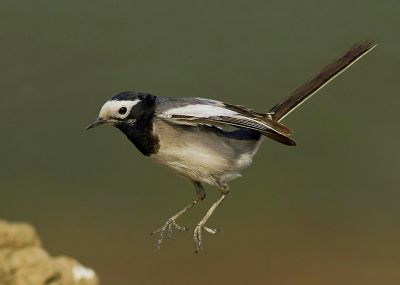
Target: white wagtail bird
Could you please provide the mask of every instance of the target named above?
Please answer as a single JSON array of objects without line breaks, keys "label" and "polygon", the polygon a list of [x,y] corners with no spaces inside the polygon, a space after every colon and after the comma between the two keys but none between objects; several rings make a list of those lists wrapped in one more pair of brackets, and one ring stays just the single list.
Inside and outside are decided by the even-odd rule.
[{"label": "white wagtail bird", "polygon": [[228,183],[241,176],[240,172],[251,164],[254,156],[259,148],[264,136],[283,144],[294,147],[295,143],[290,137],[292,133],[290,129],[279,122],[302,103],[309,98],[331,80],[376,46],[371,42],[357,43],[341,57],[325,67],[317,75],[297,89],[285,100],[275,106],[268,113],[257,112],[247,108],[210,99],[196,98],[192,97],[174,98],[155,96],[147,93],[130,91],[120,93],[108,100],[102,107],[97,119],[90,124],[87,129],[106,124],[115,126],[125,134],[141,153],[156,162],[171,169],[177,174],[190,180],[193,184],[197,195],[195,200],[180,211],[168,219],[162,227],[152,234],[159,233],[158,246],[159,248],[167,232],[170,237],[173,231],[187,231],[186,227],[179,226],[175,221],[182,215],[205,198],[206,194],[203,184],[207,184],[218,187],[220,196],[197,225],[194,230],[195,251],[202,249],[202,230],[215,235],[218,230],[204,225],[221,202],[226,198],[229,192]]}]

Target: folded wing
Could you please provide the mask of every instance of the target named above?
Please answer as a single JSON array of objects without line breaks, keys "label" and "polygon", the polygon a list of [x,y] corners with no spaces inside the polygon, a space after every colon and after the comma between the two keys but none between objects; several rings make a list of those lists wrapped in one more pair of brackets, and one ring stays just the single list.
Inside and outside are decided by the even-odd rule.
[{"label": "folded wing", "polygon": [[191,103],[183,104],[177,107],[170,107],[163,110],[157,114],[157,117],[174,124],[183,125],[210,125],[217,126],[226,125],[254,130],[268,137],[286,145],[295,145],[295,142],[288,137],[292,133],[290,129],[282,124],[273,120],[266,114],[257,113],[249,109],[239,106],[231,105],[216,101],[207,100],[205,105],[199,97]]}]

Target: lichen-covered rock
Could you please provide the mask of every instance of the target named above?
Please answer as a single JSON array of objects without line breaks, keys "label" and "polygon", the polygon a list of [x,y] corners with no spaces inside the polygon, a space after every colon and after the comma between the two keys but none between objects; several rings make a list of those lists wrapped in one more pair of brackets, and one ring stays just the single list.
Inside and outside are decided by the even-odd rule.
[{"label": "lichen-covered rock", "polygon": [[83,266],[73,259],[68,257],[59,257],[52,260],[52,264],[55,271],[59,274],[61,283],[53,283],[56,284],[67,284],[88,285],[92,285],[99,284],[99,281],[97,277],[95,272],[91,269]]},{"label": "lichen-covered rock", "polygon": [[9,223],[3,220],[0,220],[0,249],[9,248],[16,249],[29,246],[40,246],[41,242],[36,233],[34,229],[31,225],[24,223]]},{"label": "lichen-covered rock", "polygon": [[75,260],[68,257],[52,257],[41,247],[41,243],[33,228],[29,225],[20,223],[10,223],[0,220],[0,285],[95,285],[99,284],[98,278],[92,269],[84,267]]}]

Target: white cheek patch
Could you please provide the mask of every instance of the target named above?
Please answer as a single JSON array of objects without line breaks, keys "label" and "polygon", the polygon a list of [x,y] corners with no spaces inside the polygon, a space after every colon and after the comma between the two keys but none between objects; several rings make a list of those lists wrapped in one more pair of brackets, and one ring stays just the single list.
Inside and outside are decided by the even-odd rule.
[{"label": "white cheek patch", "polygon": [[[129,114],[132,108],[141,101],[140,99],[136,99],[132,101],[131,100],[119,101],[114,100],[110,101],[107,101],[102,107],[100,111],[99,116],[101,118],[107,119],[108,118],[118,118],[122,119],[127,117]],[[118,112],[121,107],[125,107],[127,109],[126,113],[122,115]]]},{"label": "white cheek patch", "polygon": [[192,105],[188,105],[183,107],[175,108],[168,110],[163,113],[166,117],[170,117],[174,115],[192,116],[202,118],[216,116],[233,116],[238,115],[238,113],[231,110],[226,109],[222,107],[210,105],[200,104],[196,104]]}]

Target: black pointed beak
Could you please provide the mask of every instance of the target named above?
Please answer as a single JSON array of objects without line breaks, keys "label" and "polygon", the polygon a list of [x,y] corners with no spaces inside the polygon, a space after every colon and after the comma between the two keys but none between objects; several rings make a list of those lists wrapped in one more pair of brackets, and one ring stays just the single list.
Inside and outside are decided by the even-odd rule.
[{"label": "black pointed beak", "polygon": [[86,130],[88,130],[92,128],[96,127],[105,123],[106,123],[106,120],[99,118],[97,118],[97,119],[90,123],[86,128]]}]

